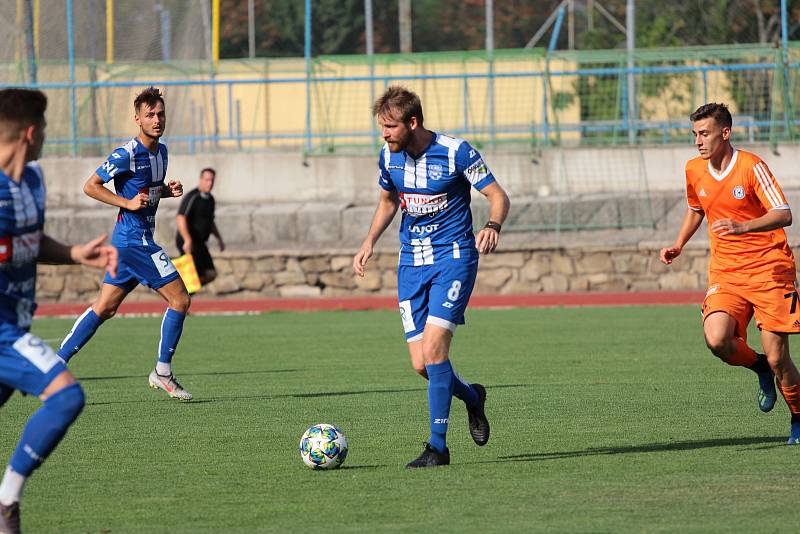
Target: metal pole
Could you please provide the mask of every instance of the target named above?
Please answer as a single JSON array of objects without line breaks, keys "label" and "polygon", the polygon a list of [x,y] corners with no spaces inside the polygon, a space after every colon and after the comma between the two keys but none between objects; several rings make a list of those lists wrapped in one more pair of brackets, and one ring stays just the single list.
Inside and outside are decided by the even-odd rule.
[{"label": "metal pole", "polygon": [[255,45],[255,17],[254,0],[248,0],[248,42],[249,58],[256,58]]},{"label": "metal pole", "polygon": [[106,64],[113,64],[114,62],[114,0],[106,0]]},{"label": "metal pole", "polygon": [[67,14],[68,52],[69,62],[70,99],[71,125],[71,154],[76,157],[78,149],[77,138],[78,133],[77,116],[77,97],[75,83],[75,59],[74,40],[73,17],[73,0],[67,0],[66,8]]},{"label": "metal pole", "polygon": [[305,20],[304,43],[304,50],[306,77],[305,83],[306,87],[306,109],[305,126],[306,130],[305,151],[307,154],[311,152],[312,146],[312,138],[311,121],[312,117],[311,110],[311,77],[312,73],[311,56],[311,41],[312,37],[311,32],[311,0],[305,0]]},{"label": "metal pole", "polygon": [[568,50],[574,50],[575,46],[575,31],[574,8],[574,0],[569,0],[568,5]]},{"label": "metal pole", "polygon": [[487,106],[489,125],[488,123],[489,133],[489,141],[490,145],[494,146],[496,137],[495,126],[494,77],[494,56],[493,58],[494,46],[493,17],[493,0],[485,0],[485,12],[486,40],[485,44],[488,64],[487,97]]},{"label": "metal pole", "polygon": [[400,53],[412,53],[412,32],[411,9],[411,0],[398,0],[398,10],[400,42]]},{"label": "metal pole", "polygon": [[790,139],[794,139],[793,116],[792,93],[790,89],[790,77],[791,73],[790,68],[788,48],[788,12],[786,0],[781,0],[781,35],[782,51],[783,73],[783,82],[784,118],[786,134]]},{"label": "metal pole", "polygon": [[[373,11],[372,0],[364,0],[365,18],[366,52],[368,57],[369,67],[370,103],[375,102],[376,98],[375,84],[374,45],[373,16]],[[373,117],[370,121],[373,144],[375,143],[378,137],[376,122]]]},{"label": "metal pole", "polygon": [[636,96],[635,79],[632,70],[635,64],[634,60],[635,38],[635,11],[634,0],[627,0],[626,13],[626,41],[628,57],[627,64],[627,98],[628,120],[628,138],[629,144],[635,144],[637,135],[636,126]]},{"label": "metal pole", "polygon": [[24,16],[25,24],[25,43],[26,55],[28,60],[30,77],[31,83],[37,83],[37,56],[34,33],[34,23],[33,6],[30,0],[26,0],[25,5],[25,12]]}]

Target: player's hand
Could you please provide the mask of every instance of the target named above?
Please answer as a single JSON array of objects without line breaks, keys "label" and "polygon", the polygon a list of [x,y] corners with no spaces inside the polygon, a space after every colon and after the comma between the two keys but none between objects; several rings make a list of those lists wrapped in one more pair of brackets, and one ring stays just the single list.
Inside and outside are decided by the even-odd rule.
[{"label": "player's hand", "polygon": [[145,193],[139,193],[133,198],[128,200],[126,208],[130,211],[136,211],[140,209],[145,208],[149,205],[149,196]]},{"label": "player's hand", "polygon": [[220,237],[218,240],[220,251],[224,251],[225,249],[225,244],[222,238]]},{"label": "player's hand", "polygon": [[184,254],[192,254],[192,247],[193,243],[191,239],[185,239],[183,245],[182,249]]},{"label": "player's hand", "polygon": [[371,244],[365,242],[354,256],[353,263],[353,269],[356,274],[361,277],[364,277],[366,263],[373,254],[373,248]]},{"label": "player's hand", "polygon": [[104,245],[107,238],[107,234],[102,234],[96,238],[82,245],[76,245],[71,248],[71,258],[78,263],[89,266],[105,269],[112,277],[116,277],[118,264],[118,252],[116,248],[110,245]]},{"label": "player's hand", "polygon": [[680,255],[682,251],[682,247],[666,247],[661,249],[659,256],[662,263],[669,265],[676,258]]},{"label": "player's hand", "polygon": [[495,229],[489,228],[484,228],[476,235],[476,246],[480,254],[487,254],[495,251],[499,241],[499,234]]},{"label": "player's hand", "polygon": [[172,197],[176,198],[182,196],[183,192],[183,187],[180,181],[176,180],[171,180],[166,184],[170,192]]},{"label": "player's hand", "polygon": [[746,223],[730,219],[720,219],[713,222],[710,229],[721,236],[728,235],[740,235],[748,232],[748,228]]}]

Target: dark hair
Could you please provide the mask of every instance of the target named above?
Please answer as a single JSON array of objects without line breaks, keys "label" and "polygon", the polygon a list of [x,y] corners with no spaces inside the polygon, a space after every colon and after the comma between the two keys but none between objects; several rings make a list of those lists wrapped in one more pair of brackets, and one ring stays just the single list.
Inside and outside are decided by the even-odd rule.
[{"label": "dark hair", "polygon": [[721,103],[708,103],[697,108],[690,116],[690,121],[695,122],[710,117],[712,117],[718,125],[724,128],[731,128],[733,120],[730,112],[725,104]]},{"label": "dark hair", "polygon": [[145,89],[136,96],[134,100],[134,110],[138,113],[142,104],[146,104],[151,108],[155,106],[158,101],[164,104],[163,96],[159,89],[151,86]]},{"label": "dark hair", "polygon": [[216,170],[210,167],[206,167],[201,170],[200,175],[201,176],[206,172],[210,172],[215,177],[216,175]]},{"label": "dark hair", "polygon": [[43,92],[36,90],[14,88],[0,89],[0,134],[5,138],[16,136],[22,130],[31,125],[42,125],[44,121],[44,114],[47,107],[47,97]]},{"label": "dark hair", "polygon": [[404,123],[408,123],[412,117],[416,117],[420,126],[422,126],[424,121],[422,106],[419,96],[415,93],[401,86],[390,86],[382,96],[375,101],[372,110],[373,116],[389,116],[394,109],[400,113],[399,119]]}]

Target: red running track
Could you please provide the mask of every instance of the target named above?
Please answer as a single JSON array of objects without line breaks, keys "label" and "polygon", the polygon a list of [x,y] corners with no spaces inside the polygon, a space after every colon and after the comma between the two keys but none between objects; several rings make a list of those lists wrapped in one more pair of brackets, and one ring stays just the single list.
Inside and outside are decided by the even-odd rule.
[{"label": "red running track", "polygon": [[[554,307],[660,305],[672,305],[701,304],[705,292],[691,291],[655,291],[649,292],[543,293],[523,295],[473,295],[469,304],[470,308]],[[273,311],[367,310],[380,309],[397,309],[396,297],[370,297],[317,298],[269,298],[254,300],[208,299],[199,296],[192,302],[191,314],[255,313]],[[48,304],[39,304],[36,314],[41,317],[66,316],[78,316],[86,310],[88,303],[64,303]],[[123,303],[118,314],[163,314],[165,304],[159,301]]]}]

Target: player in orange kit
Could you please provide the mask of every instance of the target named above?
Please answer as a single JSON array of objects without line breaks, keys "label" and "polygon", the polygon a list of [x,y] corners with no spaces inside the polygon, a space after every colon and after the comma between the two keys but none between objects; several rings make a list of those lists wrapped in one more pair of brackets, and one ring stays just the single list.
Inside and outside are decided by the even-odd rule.
[{"label": "player in orange kit", "polygon": [[[699,227],[704,217],[708,217],[711,258],[709,266],[709,284],[702,309],[705,341],[712,353],[730,365],[747,367],[757,373],[759,380],[758,404],[761,411],[768,412],[773,408],[777,397],[776,383],[791,412],[790,444],[800,444],[800,375],[790,356],[788,334],[800,333],[800,307],[796,285],[795,262],[783,228],[792,224],[792,214],[781,189],[766,164],[754,154],[733,148],[730,142],[732,118],[725,104],[710,103],[700,107],[690,116],[696,145],[700,155],[687,162],[685,171],[688,208],[674,245],[660,250],[660,261],[670,265]],[[747,326],[755,314],[765,355],[756,353],[746,342]]]}]

